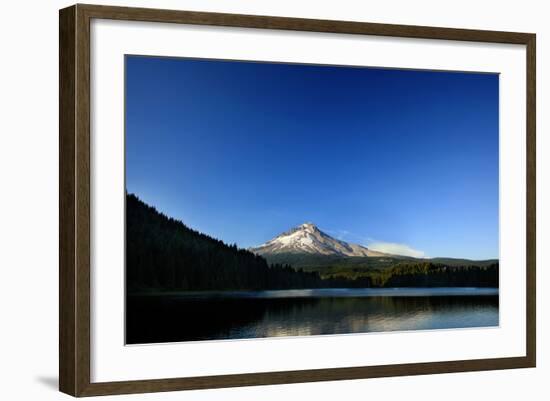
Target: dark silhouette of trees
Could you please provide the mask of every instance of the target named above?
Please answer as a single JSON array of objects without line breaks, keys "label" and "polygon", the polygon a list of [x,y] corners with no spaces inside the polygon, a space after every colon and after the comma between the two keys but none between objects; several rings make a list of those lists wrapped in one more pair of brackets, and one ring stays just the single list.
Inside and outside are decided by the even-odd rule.
[{"label": "dark silhouette of trees", "polygon": [[427,262],[422,263],[398,265],[391,269],[391,273],[385,282],[383,286],[398,287],[408,287],[412,286],[431,287],[449,286],[456,287],[499,287],[499,267],[498,263],[491,264],[487,266],[478,266],[474,265],[462,266],[449,266],[442,264]]},{"label": "dark silhouette of trees", "polygon": [[322,287],[327,285],[316,272],[295,271],[291,266],[278,264],[269,266],[264,258],[244,249],[239,249],[236,244],[230,245],[189,228],[179,221],[168,217],[142,202],[134,194],[127,194],[126,199],[126,263],[127,285],[130,292],[148,289],[169,290],[254,290],[269,289],[314,288]]},{"label": "dark silhouette of trees", "polygon": [[498,263],[487,265],[449,266],[442,263],[426,261],[414,261],[402,262],[386,269],[355,269],[350,272],[344,271],[321,277],[318,271],[295,269],[289,264],[277,263],[269,265],[264,258],[247,250],[238,248],[236,244],[228,245],[221,241],[191,229],[180,221],[167,217],[132,194],[126,195],[126,275],[128,291],[133,292],[148,290],[172,291],[235,290],[252,290],[338,287],[345,288],[388,287],[446,287],[453,286],[498,287]]},{"label": "dark silhouette of trees", "polygon": [[499,267],[498,263],[480,266],[475,265],[459,266],[449,266],[444,264],[427,261],[412,263],[404,263],[398,264],[388,269],[381,271],[366,273],[367,277],[371,278],[371,286],[376,287],[493,287],[495,288],[499,286]]}]

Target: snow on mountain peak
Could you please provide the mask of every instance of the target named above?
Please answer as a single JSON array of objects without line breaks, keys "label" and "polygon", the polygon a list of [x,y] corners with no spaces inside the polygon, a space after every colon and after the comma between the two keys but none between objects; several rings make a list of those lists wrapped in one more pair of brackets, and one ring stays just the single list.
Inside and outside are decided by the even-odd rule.
[{"label": "snow on mountain peak", "polygon": [[327,255],[352,256],[384,256],[384,254],[369,249],[357,244],[351,244],[334,238],[323,232],[312,222],[306,222],[283,233],[256,248],[250,250],[261,255],[271,254],[292,253],[301,253]]}]

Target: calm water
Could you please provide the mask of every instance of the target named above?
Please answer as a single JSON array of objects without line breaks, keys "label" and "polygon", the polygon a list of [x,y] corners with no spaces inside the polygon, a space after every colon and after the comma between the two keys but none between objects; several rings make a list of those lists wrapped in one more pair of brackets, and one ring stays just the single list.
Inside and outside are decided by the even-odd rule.
[{"label": "calm water", "polygon": [[398,288],[392,289],[326,289],[269,291],[181,293],[133,296],[127,298],[127,344],[207,340],[234,339],[287,336],[334,334],[410,330],[499,326],[498,289],[472,288]]}]

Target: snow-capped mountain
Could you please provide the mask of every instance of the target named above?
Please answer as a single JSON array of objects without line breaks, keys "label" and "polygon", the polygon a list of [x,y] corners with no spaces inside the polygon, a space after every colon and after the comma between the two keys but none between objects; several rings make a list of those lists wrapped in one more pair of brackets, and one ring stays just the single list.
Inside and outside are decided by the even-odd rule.
[{"label": "snow-capped mountain", "polygon": [[369,256],[389,256],[386,254],[371,250],[361,245],[349,243],[336,239],[321,231],[312,223],[305,223],[286,232],[255,248],[252,248],[251,251],[260,255],[267,255],[288,253],[301,254],[335,255],[340,256],[358,256],[362,257]]}]

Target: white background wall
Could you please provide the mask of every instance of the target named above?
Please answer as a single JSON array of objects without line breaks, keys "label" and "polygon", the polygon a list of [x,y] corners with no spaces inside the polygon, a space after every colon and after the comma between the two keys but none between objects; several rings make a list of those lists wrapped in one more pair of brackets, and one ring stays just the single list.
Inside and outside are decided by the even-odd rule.
[{"label": "white background wall", "polygon": [[[72,3],[59,0],[42,1],[3,2],[0,26],[0,275],[0,398],[7,400],[54,400],[68,397],[57,392],[58,211],[58,9]],[[538,367],[533,369],[302,384],[110,397],[104,399],[177,400],[270,400],[312,398],[320,400],[347,399],[405,399],[440,400],[515,399],[544,400],[550,396],[550,387],[545,381],[550,375],[550,349],[545,341],[549,323],[548,312],[550,297],[543,287],[549,275],[544,271],[550,260],[550,217],[547,204],[550,196],[550,142],[546,134],[550,121],[544,111],[549,109],[550,31],[544,1],[470,1],[389,0],[375,2],[343,0],[336,1],[230,0],[222,2],[203,0],[120,1],[94,1],[103,4],[315,18],[533,32],[537,33],[538,169],[538,258]]]}]

